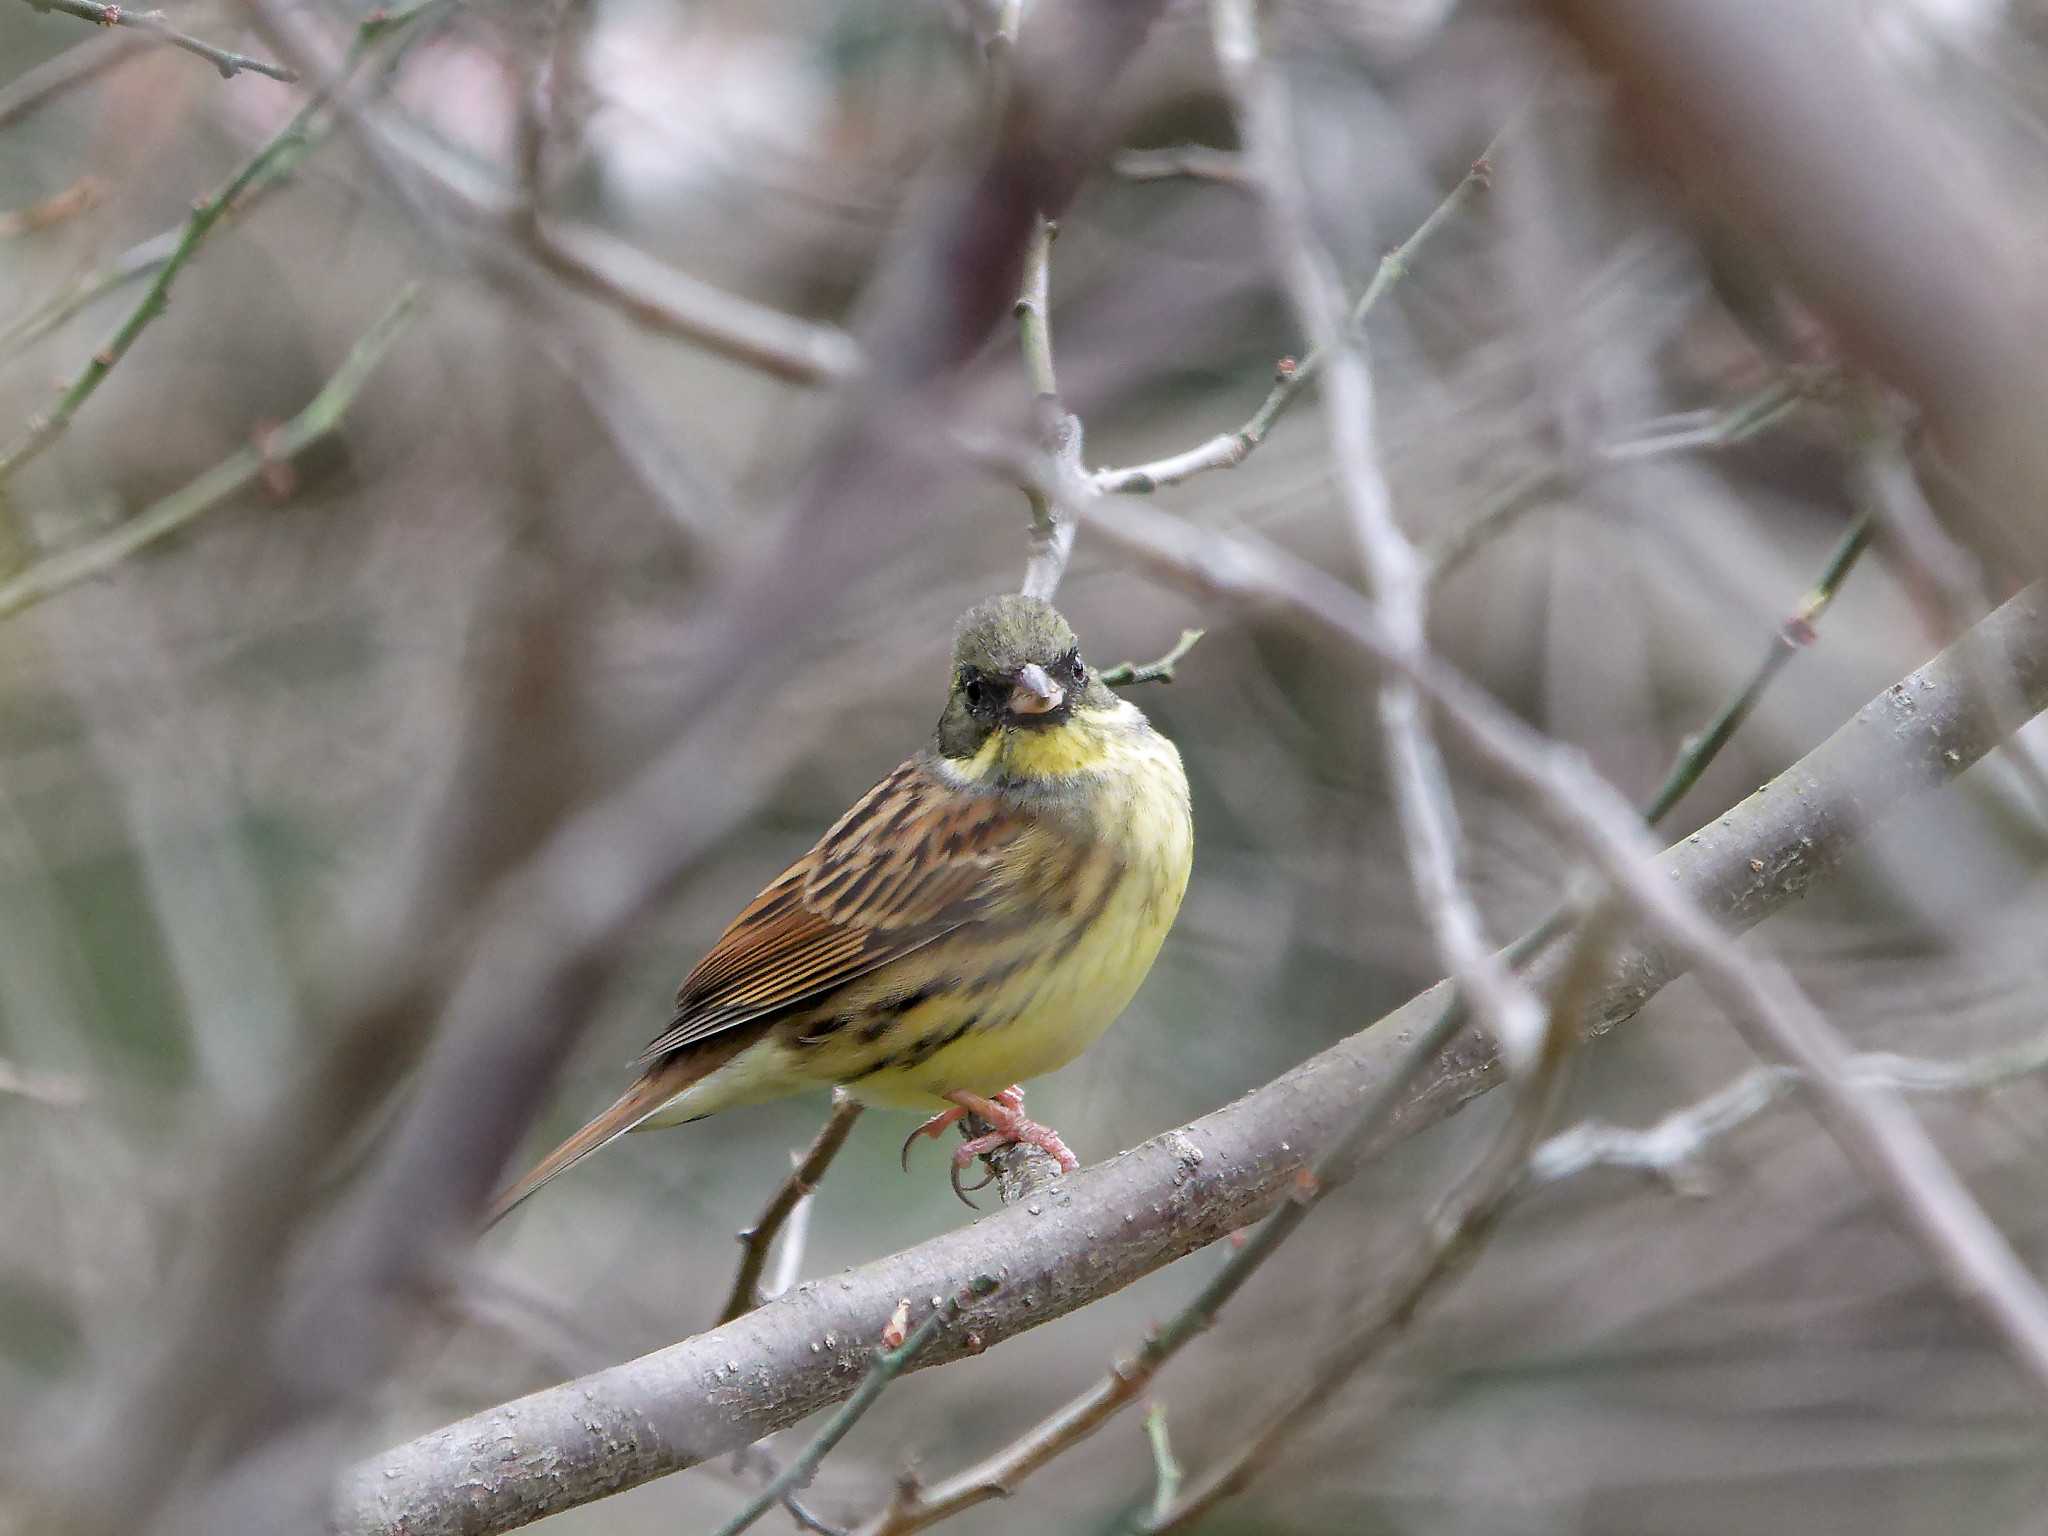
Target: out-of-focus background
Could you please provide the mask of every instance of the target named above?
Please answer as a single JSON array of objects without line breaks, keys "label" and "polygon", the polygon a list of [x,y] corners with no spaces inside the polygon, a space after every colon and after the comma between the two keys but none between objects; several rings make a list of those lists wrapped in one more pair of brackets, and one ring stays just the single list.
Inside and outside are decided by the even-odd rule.
[{"label": "out-of-focus background", "polygon": [[[248,1359],[308,1357],[292,1477],[701,1329],[715,1318],[746,1226],[823,1116],[818,1099],[620,1142],[433,1273],[388,1371],[330,1375],[275,1301],[372,1261],[328,1215],[378,1184],[429,1055],[498,981],[545,1023],[508,1015],[506,1049],[537,1060],[523,1160],[611,1100],[687,968],[751,894],[931,729],[956,614],[1023,573],[1025,498],[963,440],[1023,442],[1030,398],[1006,321],[933,391],[876,413],[873,383],[778,378],[549,268],[519,222],[529,192],[553,231],[595,230],[656,296],[695,281],[812,324],[830,375],[858,339],[916,340],[904,271],[986,130],[988,13],[965,0],[492,2],[437,10],[354,69],[285,169],[230,209],[103,383],[0,487],[15,575],[103,540],[300,413],[410,282],[419,300],[332,432],[147,546],[0,618],[0,1517],[29,1521],[88,1464],[133,1451],[159,1493],[109,1507],[165,1521],[248,1443],[265,1398],[215,1414]],[[1430,633],[1445,656],[1638,797],[1759,659],[1856,513],[1854,468],[1872,433],[1833,340],[1748,230],[1699,194],[1538,6],[1307,0],[1267,9],[1317,222],[1355,296],[1489,147],[1491,174],[1433,232],[1369,320],[1380,446],[1403,527],[1438,557]],[[1598,1171],[1521,1201],[1471,1276],[1205,1531],[1233,1532],[2041,1531],[2048,1472],[2027,1387],[1795,1104],[1717,1145],[1694,1193]],[[1083,530],[1060,600],[1097,665],[1156,656],[1189,624],[1209,631],[1172,684],[1133,694],[1186,757],[1199,835],[1194,884],[1154,976],[1116,1030],[1030,1097],[1089,1162],[1214,1108],[1366,1023],[1435,978],[1381,773],[1371,674],[1278,614],[1200,603]],[[1170,454],[1244,422],[1299,341],[1242,170],[1201,7],[1169,6],[1119,80],[1054,248],[1051,315],[1061,389],[1096,467]],[[0,440],[16,442],[135,309],[182,219],[281,132],[321,78],[292,86],[0,0]],[[2045,1031],[2041,783],[2008,753],[1914,810],[1763,934],[1857,1046],[1960,1060]],[[1158,1385],[1181,1459],[1198,1470],[1295,1378],[1501,1114],[1484,1101],[1371,1167]],[[2048,14],[2030,0],[1864,0],[1837,10],[1854,69],[1939,130],[1956,185],[2039,247]],[[938,1474],[990,1449],[1087,1381],[1222,1261],[1203,1252],[1072,1318],[896,1388],[826,1465],[807,1501],[829,1521],[872,1512],[908,1461]],[[1813,744],[1963,622],[1884,537],[1670,827],[1683,836]],[[1153,505],[1202,528],[1254,531],[1356,580],[1319,408],[1305,400],[1242,465],[1159,491]],[[1704,1096],[1752,1064],[1727,1024],[1684,982],[1584,1058],[1564,1116],[1642,1124]],[[935,1149],[895,1166],[906,1117],[870,1112],[813,1206],[801,1274],[823,1275],[961,1224]],[[1918,1105],[2024,1255],[2045,1260],[2040,1083]],[[962,1529],[1099,1531],[1149,1485],[1152,1464],[1135,1414]],[[1570,861],[1452,758],[1474,889],[1502,941],[1550,909]],[[342,5],[199,3],[170,20],[251,56],[299,48],[333,76],[359,17]],[[734,1510],[757,1477],[719,1463],[554,1520],[563,1533],[699,1530]],[[588,891],[523,923],[520,873],[550,855],[588,859]],[[230,1166],[250,1146],[292,1146],[279,1110],[302,1112],[307,1145],[276,1170]],[[253,1278],[249,1296],[190,1295],[193,1272]],[[1190,145],[1223,152],[1190,168],[1138,152]],[[1967,498],[1917,455],[1937,510]],[[1999,598],[2020,574],[1993,564],[1974,579]],[[567,932],[589,953],[551,973]]]}]

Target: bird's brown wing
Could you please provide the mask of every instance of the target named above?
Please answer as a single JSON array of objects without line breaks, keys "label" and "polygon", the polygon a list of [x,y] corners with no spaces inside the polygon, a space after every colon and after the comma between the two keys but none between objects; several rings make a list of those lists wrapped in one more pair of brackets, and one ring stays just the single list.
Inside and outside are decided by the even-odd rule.
[{"label": "bird's brown wing", "polygon": [[1028,813],[950,783],[922,758],[912,758],[869,792],[805,856],[768,886],[741,914],[681,985],[673,1024],[642,1053],[646,1068],[625,1094],[503,1194],[487,1217],[493,1224],[545,1183],[658,1112],[681,1092],[746,1048],[750,1033],[740,1026],[760,1026],[971,922],[998,923],[1029,910],[1028,892],[1044,893],[1064,861],[1039,857],[1053,848],[1050,830]]},{"label": "bird's brown wing", "polygon": [[640,1059],[648,1063],[725,1030],[776,1017],[1002,908],[1015,893],[1022,845],[1040,825],[1031,815],[946,781],[921,757],[901,765],[850,809],[804,857],[770,884],[736,919],[680,986],[672,1026],[651,1043]]}]

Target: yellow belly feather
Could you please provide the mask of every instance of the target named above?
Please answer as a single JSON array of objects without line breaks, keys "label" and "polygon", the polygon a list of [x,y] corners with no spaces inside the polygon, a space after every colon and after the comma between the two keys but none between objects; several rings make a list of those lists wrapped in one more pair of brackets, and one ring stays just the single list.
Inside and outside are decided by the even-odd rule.
[{"label": "yellow belly feather", "polygon": [[[1062,1066],[1091,1045],[1124,1009],[1148,973],[1180,907],[1192,862],[1192,829],[1187,786],[1178,753],[1127,701],[1112,709],[1078,712],[1059,728],[996,732],[975,759],[941,766],[965,784],[1041,799],[1051,820],[1079,828],[1086,856],[1076,864],[1073,836],[1049,830],[1036,845],[1027,839],[1014,856],[1043,862],[1043,881],[1026,872],[1019,885],[1037,893],[1038,910],[1026,926],[995,936],[962,930],[842,989],[816,1010],[846,1022],[817,1044],[801,1045],[779,1030],[679,1095],[644,1125],[665,1125],[818,1085],[843,1084],[864,1103],[931,1109],[954,1089],[987,1094]],[[880,1006],[928,987],[933,995],[908,1010]]]}]

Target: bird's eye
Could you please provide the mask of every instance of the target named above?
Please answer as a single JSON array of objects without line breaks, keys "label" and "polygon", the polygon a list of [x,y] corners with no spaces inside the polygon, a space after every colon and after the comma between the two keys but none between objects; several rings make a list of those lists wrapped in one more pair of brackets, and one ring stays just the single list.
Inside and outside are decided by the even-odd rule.
[{"label": "bird's eye", "polygon": [[1087,678],[1087,668],[1077,652],[1072,652],[1067,659],[1067,664],[1076,686],[1085,685]]},{"label": "bird's eye", "polygon": [[978,676],[970,675],[964,682],[964,694],[967,702],[971,708],[979,708],[983,702],[985,693],[984,685]]}]

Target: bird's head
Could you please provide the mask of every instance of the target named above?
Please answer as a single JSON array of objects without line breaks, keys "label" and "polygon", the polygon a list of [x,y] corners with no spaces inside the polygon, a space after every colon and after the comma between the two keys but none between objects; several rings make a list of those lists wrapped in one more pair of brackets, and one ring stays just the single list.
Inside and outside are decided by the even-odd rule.
[{"label": "bird's head", "polygon": [[948,758],[971,758],[996,731],[1045,731],[1065,726],[1076,711],[1116,707],[1116,697],[1086,666],[1069,623],[1049,604],[1038,598],[1007,595],[989,599],[969,610],[958,625],[953,655],[951,693],[937,732],[939,751]]}]

